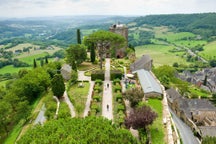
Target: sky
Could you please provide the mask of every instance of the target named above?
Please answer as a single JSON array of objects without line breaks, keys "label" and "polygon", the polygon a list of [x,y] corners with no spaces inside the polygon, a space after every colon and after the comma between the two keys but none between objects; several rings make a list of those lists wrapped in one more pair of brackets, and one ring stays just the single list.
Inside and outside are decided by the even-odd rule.
[{"label": "sky", "polygon": [[37,17],[58,16],[62,16],[83,15],[138,15],[163,14],[189,13],[197,13],[212,12],[216,12],[216,0],[0,0],[0,17],[14,17],[18,18],[23,17]]}]

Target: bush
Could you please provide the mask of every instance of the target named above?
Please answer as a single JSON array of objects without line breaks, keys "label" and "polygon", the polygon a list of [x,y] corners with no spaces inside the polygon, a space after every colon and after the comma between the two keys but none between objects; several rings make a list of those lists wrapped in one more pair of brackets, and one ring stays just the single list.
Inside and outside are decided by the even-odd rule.
[{"label": "bush", "polygon": [[121,93],[117,93],[116,96],[116,101],[117,101],[121,100],[122,102],[122,98],[123,98]]},{"label": "bush", "polygon": [[119,84],[120,84],[120,79],[114,79],[113,83],[114,85]]},{"label": "bush", "polygon": [[114,79],[121,79],[122,77],[122,72],[119,70],[111,70],[110,73],[110,78],[113,82]]},{"label": "bush", "polygon": [[118,85],[114,87],[114,91],[117,92],[121,92],[122,89],[120,85]]},{"label": "bush", "polygon": [[96,102],[100,102],[101,101],[101,97],[99,96],[93,96],[93,100],[98,101]]},{"label": "bush", "polygon": [[93,81],[97,79],[99,79],[103,81],[104,79],[104,71],[100,70],[101,71],[93,71],[91,75],[91,80]]},{"label": "bush", "polygon": [[103,90],[102,89],[100,86],[96,85],[94,88],[94,92],[95,91],[99,93]]},{"label": "bush", "polygon": [[121,111],[125,111],[125,106],[123,104],[119,104],[117,107],[117,111],[120,112]]},{"label": "bush", "polygon": [[100,109],[98,105],[94,103],[93,105],[92,103],[91,109],[92,109],[96,111],[96,113],[100,112]]},{"label": "bush", "polygon": [[95,83],[101,85],[103,84],[101,83],[103,83],[101,79],[97,79],[96,81],[95,79]]}]

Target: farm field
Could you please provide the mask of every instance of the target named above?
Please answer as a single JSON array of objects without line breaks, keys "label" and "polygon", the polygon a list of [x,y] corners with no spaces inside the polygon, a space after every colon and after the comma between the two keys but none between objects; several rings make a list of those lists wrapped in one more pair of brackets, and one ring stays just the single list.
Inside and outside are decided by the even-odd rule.
[{"label": "farm field", "polygon": [[212,41],[214,42],[209,43],[205,46],[204,47],[204,51],[200,52],[199,55],[208,60],[209,60],[216,57],[216,41]]},{"label": "farm field", "polygon": [[32,69],[32,67],[24,67],[16,68],[12,66],[14,65],[9,65],[7,66],[6,66],[0,69],[0,74],[11,73],[18,73],[20,69]]},{"label": "farm field", "polygon": [[180,64],[189,64],[185,59],[179,56],[178,55],[177,57],[178,53],[173,53],[168,51],[171,50],[175,47],[171,46],[161,45],[149,44],[151,45],[147,45],[135,47],[136,51],[136,55],[138,59],[139,58],[143,55],[147,54],[150,55],[153,60],[154,66],[167,65],[171,65],[175,62],[179,63]]}]

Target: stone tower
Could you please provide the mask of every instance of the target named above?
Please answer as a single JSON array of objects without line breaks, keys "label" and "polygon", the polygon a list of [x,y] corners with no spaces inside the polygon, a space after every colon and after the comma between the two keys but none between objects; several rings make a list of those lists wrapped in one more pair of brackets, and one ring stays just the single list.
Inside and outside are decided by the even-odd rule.
[{"label": "stone tower", "polygon": [[[127,29],[126,25],[118,23],[119,24],[114,24],[108,29],[112,32],[118,34],[122,36],[126,39],[126,46],[128,43],[128,27]],[[121,58],[125,56],[126,54],[126,47],[118,49],[116,49],[116,56],[117,58]]]}]

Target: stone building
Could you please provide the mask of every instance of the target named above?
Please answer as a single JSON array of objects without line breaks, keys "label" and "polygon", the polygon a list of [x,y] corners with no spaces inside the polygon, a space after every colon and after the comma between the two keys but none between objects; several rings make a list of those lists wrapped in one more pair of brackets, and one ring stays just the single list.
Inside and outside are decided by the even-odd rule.
[{"label": "stone building", "polygon": [[62,77],[66,80],[70,80],[71,76],[72,67],[70,65],[66,64],[64,64],[61,69],[61,71],[60,69]]},{"label": "stone building", "polygon": [[[198,132],[201,137],[207,136],[216,136],[216,108],[209,100],[205,99],[188,99],[181,96],[175,89],[171,88],[171,89],[166,90],[167,94],[167,98],[169,107],[174,111],[179,118],[180,118],[188,125],[194,130]],[[207,132],[208,130],[212,132],[213,133],[209,134]]]},{"label": "stone building", "polygon": [[144,69],[150,71],[151,71],[152,67],[153,60],[152,59],[149,55],[144,55],[139,59],[135,61],[135,62],[130,65],[130,69],[132,72],[140,69]]},{"label": "stone building", "polygon": [[[109,29],[109,31],[120,35],[124,37],[126,40],[127,45],[126,43],[127,46],[128,42],[128,29],[126,25],[118,23],[119,24],[116,24],[112,25]],[[121,58],[125,56],[126,54],[126,47],[122,47],[124,48],[117,49],[116,52],[116,56],[117,58]]]}]

